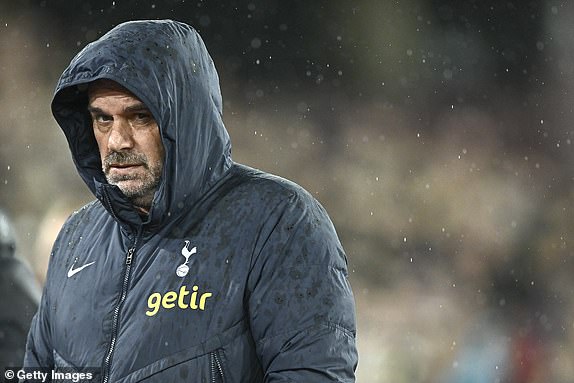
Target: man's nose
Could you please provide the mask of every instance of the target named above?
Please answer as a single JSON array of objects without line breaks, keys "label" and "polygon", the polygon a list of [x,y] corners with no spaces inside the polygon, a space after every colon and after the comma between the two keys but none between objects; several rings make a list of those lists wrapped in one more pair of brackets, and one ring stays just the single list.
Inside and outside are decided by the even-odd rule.
[{"label": "man's nose", "polygon": [[132,148],[134,144],[132,130],[127,121],[123,119],[118,119],[114,121],[110,134],[108,138],[108,146],[110,150],[115,151],[119,151]]}]

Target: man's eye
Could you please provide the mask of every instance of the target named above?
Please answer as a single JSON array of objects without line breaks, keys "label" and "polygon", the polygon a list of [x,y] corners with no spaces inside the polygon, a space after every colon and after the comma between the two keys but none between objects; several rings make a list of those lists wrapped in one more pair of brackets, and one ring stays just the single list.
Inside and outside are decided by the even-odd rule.
[{"label": "man's eye", "polygon": [[151,124],[154,120],[150,112],[142,112],[140,113],[136,113],[132,116],[132,120],[135,125],[142,126],[147,126]]},{"label": "man's eye", "polygon": [[151,119],[151,115],[148,113],[137,113],[135,116],[136,120],[143,121],[149,121]]},{"label": "man's eye", "polygon": [[103,115],[98,115],[94,116],[94,121],[96,121],[98,123],[104,123],[111,122],[112,120],[111,116]]}]

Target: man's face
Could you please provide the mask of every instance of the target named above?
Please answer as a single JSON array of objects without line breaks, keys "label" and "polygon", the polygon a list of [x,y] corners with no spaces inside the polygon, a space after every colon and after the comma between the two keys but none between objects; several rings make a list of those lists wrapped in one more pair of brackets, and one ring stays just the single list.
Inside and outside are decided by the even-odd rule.
[{"label": "man's face", "polygon": [[146,106],[130,92],[113,81],[105,80],[100,80],[90,84],[88,93],[89,99],[88,108],[92,117],[94,134],[99,148],[102,164],[102,168],[108,183],[118,186],[123,193],[130,199],[133,204],[147,212],[151,205],[154,194],[159,184],[163,168],[164,150],[158,126],[152,115]]}]

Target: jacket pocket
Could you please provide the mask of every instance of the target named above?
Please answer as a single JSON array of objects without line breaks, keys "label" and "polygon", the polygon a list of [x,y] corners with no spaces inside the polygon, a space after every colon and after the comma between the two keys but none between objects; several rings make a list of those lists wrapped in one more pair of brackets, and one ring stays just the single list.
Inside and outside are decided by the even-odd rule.
[{"label": "jacket pocket", "polygon": [[129,383],[142,382],[149,383],[156,382],[160,383],[171,382],[218,383],[227,383],[244,380],[230,377],[227,368],[227,357],[224,350],[229,344],[237,342],[246,337],[247,331],[246,322],[242,321],[234,326],[202,343],[155,361],[121,378],[113,377],[113,381],[120,383]]},{"label": "jacket pocket", "polygon": [[51,380],[52,383],[68,383],[71,381],[78,383],[89,383],[98,382],[100,378],[100,368],[77,366],[68,361],[55,350],[51,353],[53,354],[54,366],[53,370],[49,371]]},{"label": "jacket pocket", "polygon": [[134,374],[118,381],[122,383],[134,382],[143,383],[188,382],[197,383],[227,383],[225,361],[222,348],[205,354],[193,357],[187,360],[181,360],[175,361],[170,358],[166,358],[159,361],[163,368],[156,372],[149,371],[145,374]]},{"label": "jacket pocket", "polygon": [[76,367],[65,359],[55,350],[53,350],[53,354],[54,364],[55,369],[74,369],[74,371]]},{"label": "jacket pocket", "polygon": [[223,350],[219,349],[211,352],[210,355],[211,377],[212,375],[211,383],[225,383],[226,381],[225,379],[226,375],[224,365],[224,361]]},{"label": "jacket pocket", "polygon": [[210,354],[204,354],[187,360],[174,362],[168,358],[161,360],[163,367],[160,371],[142,376],[133,375],[131,379],[127,379],[126,382],[157,383],[177,382],[212,383],[211,359]]}]

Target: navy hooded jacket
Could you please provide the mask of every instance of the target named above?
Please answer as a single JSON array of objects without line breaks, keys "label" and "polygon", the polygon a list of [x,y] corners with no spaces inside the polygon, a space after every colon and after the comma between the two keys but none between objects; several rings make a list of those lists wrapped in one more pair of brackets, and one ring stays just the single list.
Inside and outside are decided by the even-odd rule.
[{"label": "navy hooded jacket", "polygon": [[[321,205],[308,193],[292,182],[232,162],[231,144],[222,120],[222,102],[216,69],[198,33],[188,25],[172,21],[139,21],[123,23],[84,48],[72,61],[59,80],[51,108],[65,134],[78,172],[97,199],[69,217],[53,246],[43,297],[28,337],[25,366],[82,368],[95,367],[102,382],[353,382],[356,362],[354,299],[347,278],[346,258],[331,222]],[[111,79],[132,92],[147,106],[157,122],[165,150],[163,174],[148,216],[142,218],[117,187],[106,182],[87,107],[87,84],[98,79]]]}]

